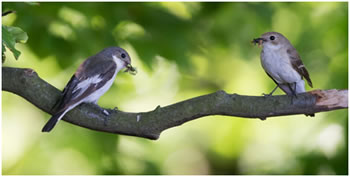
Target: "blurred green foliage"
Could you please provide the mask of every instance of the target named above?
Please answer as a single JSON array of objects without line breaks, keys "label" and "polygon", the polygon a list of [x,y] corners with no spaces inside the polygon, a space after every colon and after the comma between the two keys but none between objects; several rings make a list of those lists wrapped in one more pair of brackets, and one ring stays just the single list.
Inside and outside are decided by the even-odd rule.
[{"label": "blurred green foliage", "polygon": [[[119,46],[125,48],[131,56],[133,65],[138,68],[138,75],[118,74],[116,82],[111,88],[99,101],[100,106],[111,108],[116,106],[123,111],[150,111],[159,105],[164,106],[183,100],[222,89],[228,92],[249,95],[258,95],[269,92],[275,85],[261,68],[259,57],[260,49],[251,45],[249,41],[268,31],[276,31],[285,35],[299,52],[311,76],[315,89],[348,89],[348,2],[307,2],[291,3],[223,2],[219,3],[209,2],[166,2],[122,3],[42,2],[34,5],[18,2],[2,2],[3,11],[14,9],[17,13],[3,17],[3,25],[18,26],[28,33],[29,39],[27,43],[17,45],[22,54],[20,61],[7,60],[3,66],[33,68],[44,79],[58,88],[62,89],[81,62],[88,57],[109,46]],[[306,118],[302,115],[271,119],[263,121],[216,116],[199,119],[165,131],[157,141],[97,132],[62,122],[49,134],[44,134],[39,131],[50,116],[44,113],[23,99],[7,92],[2,92],[2,170],[5,175],[14,174],[18,175],[25,174],[165,174],[348,174],[348,110],[342,110],[316,114],[316,118]],[[7,50],[6,57],[12,57]]]},{"label": "blurred green foliage", "polygon": [[[24,43],[27,41],[28,37],[27,35],[21,28],[17,27],[8,26],[2,25],[2,63],[4,63],[5,59],[5,54],[6,48],[10,49],[16,59],[18,59],[19,55],[20,55],[20,51],[19,51],[15,48],[15,44],[18,43]],[[8,11],[4,13],[6,14],[1,16],[4,16],[10,14],[13,11]]]}]

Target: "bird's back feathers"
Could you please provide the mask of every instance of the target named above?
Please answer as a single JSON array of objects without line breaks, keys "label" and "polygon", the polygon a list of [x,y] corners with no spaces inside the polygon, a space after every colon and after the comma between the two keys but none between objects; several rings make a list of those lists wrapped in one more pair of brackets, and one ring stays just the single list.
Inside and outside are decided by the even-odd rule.
[{"label": "bird's back feathers", "polygon": [[[72,76],[70,80],[64,89],[60,105],[58,108],[58,110],[66,109],[70,106],[79,102],[86,97],[106,84],[107,81],[111,79],[114,75],[116,70],[116,66],[115,62],[111,61],[107,61],[109,62],[105,62],[100,65],[95,67],[101,69],[99,70],[103,72],[97,72],[97,75],[91,75],[83,73],[76,73]],[[100,82],[97,82],[90,78],[96,78]]]},{"label": "bird's back feathers", "polygon": [[99,98],[105,92],[98,94],[93,94],[97,97],[92,98],[88,97],[97,90],[103,87],[110,80],[115,76],[116,72],[116,63],[112,61],[105,61],[93,67],[89,67],[92,63],[86,61],[78,68],[87,67],[93,68],[96,70],[94,75],[84,72],[79,72],[79,70],[73,75],[64,89],[62,93],[62,96],[58,102],[57,112],[47,123],[42,130],[44,132],[49,132],[64,115],[68,111],[72,109],[81,103],[86,101],[91,102],[96,102]]}]

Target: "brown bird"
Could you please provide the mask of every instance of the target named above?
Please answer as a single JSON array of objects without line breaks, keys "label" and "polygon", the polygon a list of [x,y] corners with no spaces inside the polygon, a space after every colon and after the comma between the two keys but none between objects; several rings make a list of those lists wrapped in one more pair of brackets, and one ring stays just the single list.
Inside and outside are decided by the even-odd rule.
[{"label": "brown bird", "polygon": [[303,79],[304,77],[311,88],[313,86],[309,74],[298,53],[296,49],[292,45],[286,37],[281,34],[277,32],[266,32],[259,38],[254,39],[252,42],[256,44],[262,45],[262,49],[260,57],[262,66],[267,74],[277,85],[268,96],[272,95],[277,88],[278,87],[284,91],[287,95],[291,95],[296,96],[296,94],[305,92],[305,83]]}]

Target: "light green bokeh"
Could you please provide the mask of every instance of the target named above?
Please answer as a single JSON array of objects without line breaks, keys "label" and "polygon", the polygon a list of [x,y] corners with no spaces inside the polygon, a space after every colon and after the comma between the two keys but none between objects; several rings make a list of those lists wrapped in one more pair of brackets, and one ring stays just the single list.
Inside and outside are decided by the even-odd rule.
[{"label": "light green bokeh", "polygon": [[[261,49],[249,44],[252,39],[269,30],[278,31],[286,35],[299,52],[310,73],[315,89],[346,88],[348,64],[347,33],[347,9],[342,7],[347,3],[236,3],[162,2],[141,4],[125,3],[111,3],[101,4],[77,3],[41,3],[40,8],[48,11],[39,11],[41,15],[27,13],[26,18],[41,18],[47,13],[52,15],[43,31],[33,30],[21,13],[3,18],[3,24],[23,26],[29,37],[28,44],[18,44],[18,48],[22,53],[17,62],[7,50],[4,66],[34,69],[44,80],[62,90],[81,62],[106,46],[117,45],[127,50],[132,59],[132,64],[138,68],[138,74],[134,76],[121,72],[109,91],[97,102],[101,107],[112,108],[116,106],[123,111],[138,112],[153,110],[159,105],[164,106],[222,89],[229,93],[259,96],[263,93],[268,93],[274,87],[274,83],[265,73],[260,65],[259,53]],[[61,175],[142,174],[167,174],[171,175],[198,174],[343,174],[347,157],[347,110],[316,114],[315,119],[301,115],[272,118],[265,121],[222,116],[212,116],[201,118],[167,130],[162,133],[159,140],[153,141],[140,138],[114,135],[92,131],[61,121],[50,134],[44,134],[39,131],[50,116],[18,96],[3,91],[2,96],[2,170],[4,175],[50,175],[57,174]],[[46,37],[39,42],[47,44],[38,50],[42,44],[33,42],[38,33]],[[32,7],[18,5],[11,5],[25,12]],[[190,65],[189,69],[185,70],[185,59]],[[108,13],[102,9],[116,9]],[[178,57],[179,52],[188,58]],[[51,51],[50,55],[45,55],[45,51]],[[275,94],[283,94],[279,89]],[[182,50],[191,46],[191,50]]]}]

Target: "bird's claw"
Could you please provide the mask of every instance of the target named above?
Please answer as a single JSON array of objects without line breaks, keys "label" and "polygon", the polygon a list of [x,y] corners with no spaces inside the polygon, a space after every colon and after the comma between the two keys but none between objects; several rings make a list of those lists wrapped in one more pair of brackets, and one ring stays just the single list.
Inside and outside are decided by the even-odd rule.
[{"label": "bird's claw", "polygon": [[103,118],[104,120],[104,124],[105,126],[109,124],[107,124],[108,122],[110,113],[105,109],[104,109],[100,107],[101,111],[104,116]]},{"label": "bird's claw", "polygon": [[102,112],[105,116],[109,116],[111,114],[105,109],[104,108]]},{"label": "bird's claw", "polygon": [[266,120],[266,117],[259,117],[259,119],[263,121]]},{"label": "bird's claw", "polygon": [[261,94],[265,97],[269,97],[273,95],[270,93],[271,94],[267,94],[263,93]]},{"label": "bird's claw", "polygon": [[297,99],[298,98],[296,94],[293,94],[291,97],[291,104],[294,104],[294,99]]}]

